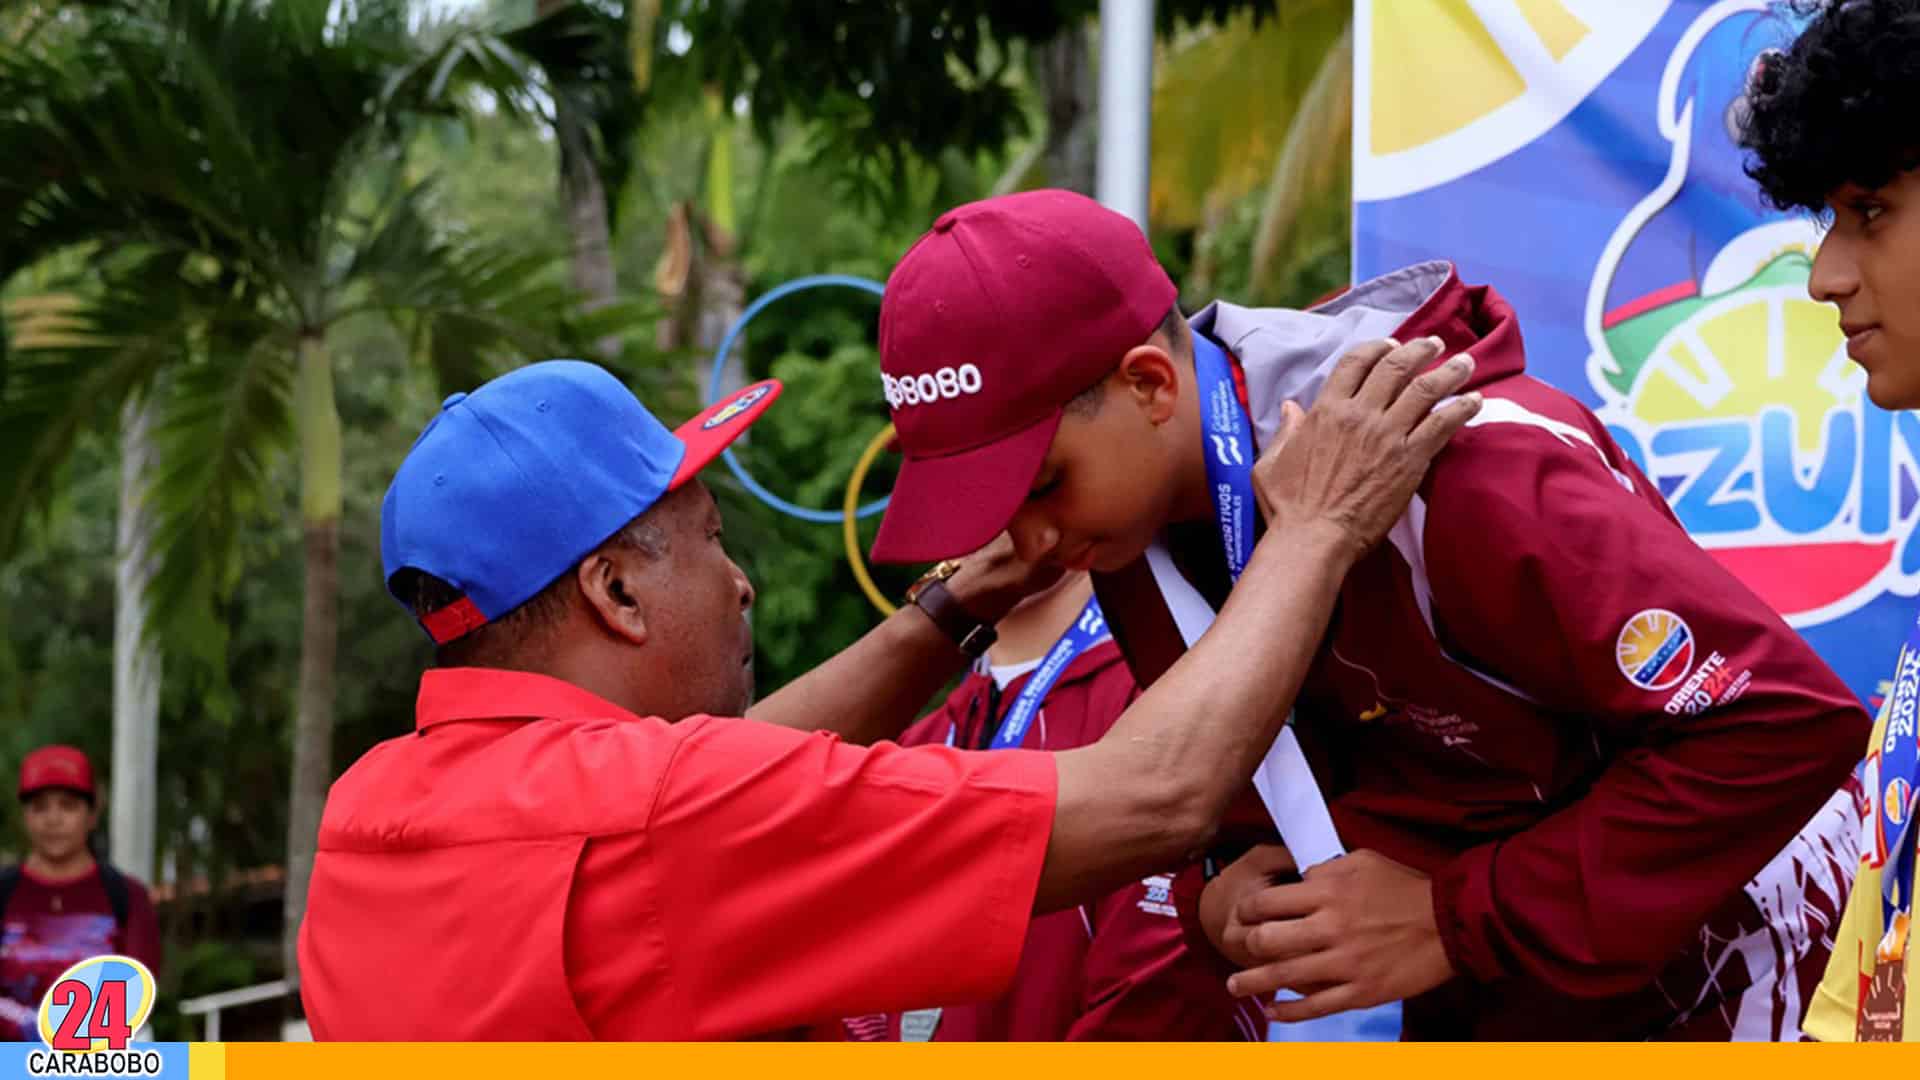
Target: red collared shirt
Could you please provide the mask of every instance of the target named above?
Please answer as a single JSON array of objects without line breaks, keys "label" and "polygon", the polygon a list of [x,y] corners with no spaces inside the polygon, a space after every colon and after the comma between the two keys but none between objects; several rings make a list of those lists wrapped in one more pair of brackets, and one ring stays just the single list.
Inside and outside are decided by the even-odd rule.
[{"label": "red collared shirt", "polygon": [[848,745],[835,738],[742,719],[698,716],[675,723],[636,716],[569,684],[540,676],[481,668],[428,671],[420,684],[417,733],[377,745],[331,788],[299,946],[303,998],[316,1036],[325,1039],[727,1039],[776,1032],[836,1016],[998,994],[1015,973],[1054,812],[1057,776],[1048,754]]}]

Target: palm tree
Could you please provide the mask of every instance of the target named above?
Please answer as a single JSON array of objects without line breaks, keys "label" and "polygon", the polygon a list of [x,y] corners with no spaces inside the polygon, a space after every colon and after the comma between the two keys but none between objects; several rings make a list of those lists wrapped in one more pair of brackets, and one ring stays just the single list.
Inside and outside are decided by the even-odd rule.
[{"label": "palm tree", "polygon": [[[658,0],[635,0],[614,14],[579,0],[534,0],[535,21],[504,35],[503,40],[538,67],[546,102],[538,95],[514,94],[515,86],[498,87],[550,124],[557,150],[560,187],[568,224],[572,283],[596,305],[612,304],[617,296],[612,237],[621,190],[632,165],[631,144],[644,110]],[[600,352],[611,355],[618,350],[617,337],[599,342]],[[526,87],[532,80],[516,77],[514,84]]]},{"label": "palm tree", "polygon": [[1267,301],[1274,272],[1299,221],[1312,210],[1344,204],[1349,199],[1347,167],[1351,124],[1351,4],[1346,0],[1293,0],[1262,20],[1244,11],[1222,22],[1189,26],[1163,45],[1156,67],[1150,215],[1156,228],[1197,228],[1201,235],[1191,289],[1205,293],[1213,275],[1207,240],[1237,201],[1265,188],[1253,242],[1250,300]]},{"label": "palm tree", "polygon": [[[152,877],[155,853],[155,764],[161,678],[161,649],[145,632],[153,563],[151,556],[154,521],[139,497],[146,485],[152,458],[152,410],[142,394],[125,402],[119,414],[121,459],[115,561],[111,790],[108,834],[112,863],[144,880]],[[22,347],[47,347],[71,342],[74,300],[71,294],[23,298],[13,311],[0,315],[0,331],[9,315],[23,322]],[[52,20],[50,7],[37,1],[12,8],[4,18],[5,35],[12,49],[42,51],[60,46],[61,31],[74,34],[74,18],[61,27]],[[0,340],[0,359],[4,358],[4,340]]]},{"label": "palm tree", "polygon": [[21,466],[0,491],[0,539],[15,535],[20,518],[47,490],[76,433],[101,423],[101,412],[148,394],[155,412],[153,482],[144,499],[154,514],[154,621],[176,629],[235,573],[234,537],[246,514],[267,500],[265,461],[290,442],[297,451],[305,561],[302,643],[293,737],[283,956],[289,974],[331,762],[343,459],[331,335],[347,319],[381,316],[404,328],[446,383],[472,385],[490,356],[509,348],[540,354],[622,322],[629,313],[615,306],[584,322],[549,252],[506,251],[434,227],[434,181],[412,175],[405,149],[421,121],[459,116],[462,80],[507,84],[519,71],[510,48],[479,31],[454,30],[428,45],[409,32],[405,0],[278,0],[270,4],[241,0],[98,0],[84,33],[56,48],[0,54],[0,160],[33,164],[0,171],[0,285],[20,269],[78,249],[86,262],[69,287],[87,299],[78,342],[10,352],[0,401],[0,456]]}]

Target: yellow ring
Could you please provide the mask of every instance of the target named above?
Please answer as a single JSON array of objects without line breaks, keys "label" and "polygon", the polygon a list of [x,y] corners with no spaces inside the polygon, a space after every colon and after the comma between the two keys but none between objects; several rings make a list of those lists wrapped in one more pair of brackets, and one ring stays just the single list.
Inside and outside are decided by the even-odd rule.
[{"label": "yellow ring", "polygon": [[885,616],[891,616],[897,609],[877,586],[870,575],[860,550],[856,516],[862,484],[873,462],[895,434],[894,426],[889,422],[871,441],[861,455],[850,477],[843,504],[843,533],[848,561],[860,586],[872,604]]}]

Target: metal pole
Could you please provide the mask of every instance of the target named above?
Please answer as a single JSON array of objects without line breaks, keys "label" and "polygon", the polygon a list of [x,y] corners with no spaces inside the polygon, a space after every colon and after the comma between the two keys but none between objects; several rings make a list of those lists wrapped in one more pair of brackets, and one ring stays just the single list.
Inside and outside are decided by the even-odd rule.
[{"label": "metal pole", "polygon": [[1154,0],[1101,0],[1098,138],[1096,166],[1096,197],[1103,204],[1133,219],[1144,230],[1147,225],[1154,45]]}]

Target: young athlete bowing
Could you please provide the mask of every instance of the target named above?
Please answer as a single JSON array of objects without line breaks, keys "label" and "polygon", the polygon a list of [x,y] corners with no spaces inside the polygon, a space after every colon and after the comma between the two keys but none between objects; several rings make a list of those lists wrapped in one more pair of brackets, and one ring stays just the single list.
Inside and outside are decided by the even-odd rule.
[{"label": "young athlete bowing", "polygon": [[[982,201],[944,214],[890,275],[881,318],[882,379],[906,459],[874,555],[904,562],[963,553],[1007,527],[1022,556],[1090,570],[1111,628],[1140,684],[1149,685],[1208,627],[1264,525],[1249,476],[1258,451],[1296,423],[1339,423],[1337,412],[1302,420],[1301,406],[1354,392],[1335,360],[1366,342],[1403,381],[1438,363],[1470,366],[1483,409],[1436,460],[1411,508],[1383,544],[1357,558],[1294,715],[1254,782],[1260,798],[1236,823],[1270,822],[1286,851],[1264,850],[1217,888],[1238,889],[1209,935],[1239,967],[1237,993],[1303,993],[1270,1012],[1294,1021],[1406,998],[1406,1035],[1416,1038],[1792,1037],[1855,861],[1846,784],[1868,721],[1841,683],[1788,627],[1682,532],[1659,494],[1580,403],[1527,376],[1516,316],[1492,289],[1463,285],[1445,262],[1406,267],[1308,311],[1250,309],[1220,301],[1185,320],[1172,285],[1134,224],[1075,194],[1044,190]],[[1250,834],[1230,820],[1213,864],[1246,847]],[[1269,889],[1268,876],[1298,867],[1305,880]]]}]

